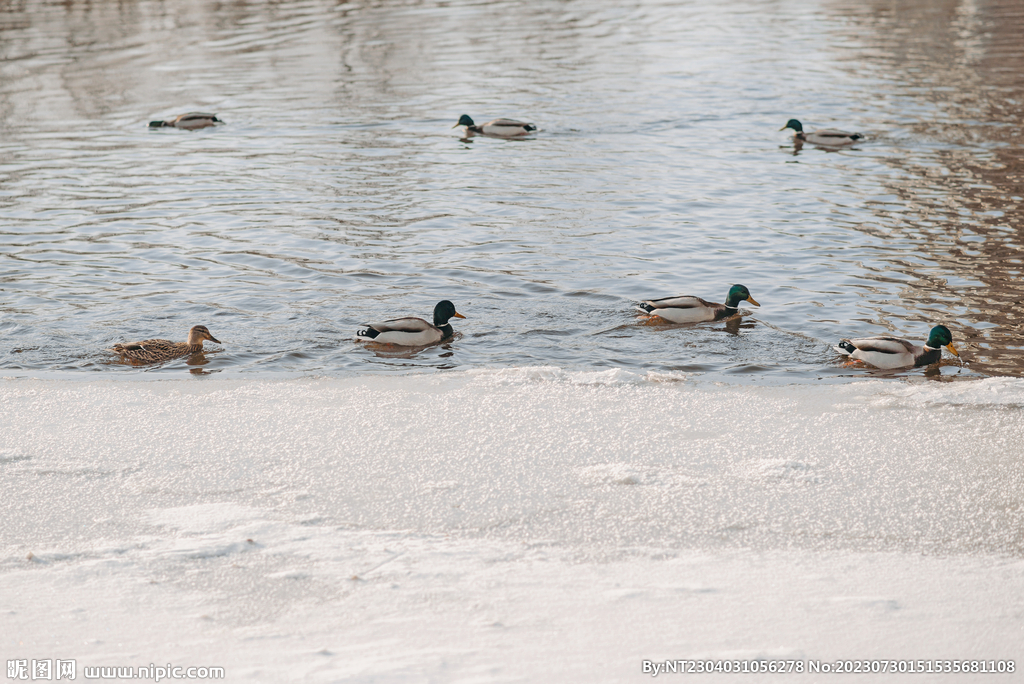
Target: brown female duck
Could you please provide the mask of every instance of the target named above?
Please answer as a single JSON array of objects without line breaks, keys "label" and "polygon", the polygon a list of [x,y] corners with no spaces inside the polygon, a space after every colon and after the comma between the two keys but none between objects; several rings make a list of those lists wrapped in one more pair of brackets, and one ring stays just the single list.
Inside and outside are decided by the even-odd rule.
[{"label": "brown female duck", "polygon": [[120,355],[122,360],[140,363],[153,363],[165,361],[203,351],[203,341],[207,340],[220,344],[220,341],[214,338],[206,326],[198,325],[190,329],[187,342],[173,342],[161,339],[153,339],[129,343],[118,343],[108,350]]}]

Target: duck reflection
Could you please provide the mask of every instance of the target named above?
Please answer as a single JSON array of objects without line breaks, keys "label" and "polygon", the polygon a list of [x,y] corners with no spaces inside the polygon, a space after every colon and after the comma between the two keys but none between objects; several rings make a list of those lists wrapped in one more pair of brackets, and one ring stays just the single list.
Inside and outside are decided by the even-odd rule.
[{"label": "duck reflection", "polygon": [[[189,366],[204,366],[209,364],[210,360],[208,357],[208,353],[204,352],[199,352],[194,354],[193,354],[187,358],[186,363]],[[212,354],[217,352],[208,352]]]},{"label": "duck reflection", "polygon": [[220,372],[221,369],[207,369],[203,367],[210,364],[211,360],[209,356],[220,352],[222,350],[212,350],[208,352],[200,352],[193,354],[186,359],[186,364],[189,368],[189,372],[194,375],[210,375],[214,373]]},{"label": "duck reflection", "polygon": [[437,358],[450,358],[455,354],[451,344],[462,338],[462,334],[457,332],[439,344],[411,347],[389,344],[379,344],[371,342],[359,345],[364,349],[373,353],[375,357],[382,359],[415,359],[422,353],[428,350],[440,349],[445,351],[437,355]]},{"label": "duck reflection", "polygon": [[757,326],[753,320],[744,322],[744,318],[750,314],[739,313],[726,320],[724,328],[726,332],[732,335],[739,335],[741,330],[749,330],[753,329]]}]

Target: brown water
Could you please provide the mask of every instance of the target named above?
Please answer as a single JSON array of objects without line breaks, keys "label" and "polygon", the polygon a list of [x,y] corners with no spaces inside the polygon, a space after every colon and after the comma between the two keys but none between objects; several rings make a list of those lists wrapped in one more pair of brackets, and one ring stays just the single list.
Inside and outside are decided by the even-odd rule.
[{"label": "brown water", "polygon": [[[4,3],[0,18],[0,374],[181,373],[196,369],[184,360],[146,371],[111,365],[102,350],[113,342],[154,336],[183,339],[189,326],[202,322],[225,343],[221,352],[190,361],[207,370],[246,374],[345,373],[532,365],[693,371],[717,378],[802,382],[870,373],[843,367],[830,345],[843,336],[894,333],[922,342],[933,324],[947,324],[969,365],[944,364],[944,376],[1022,375],[1021,339],[1024,175],[1024,9],[1017,2],[594,2]],[[426,315],[444,297],[466,314],[452,343],[412,353],[376,353],[350,341],[359,323],[404,314]],[[718,301],[738,281],[763,305],[741,321],[695,326],[639,327],[631,307],[635,299],[687,293]],[[542,131],[527,141],[463,140],[450,128],[463,112],[478,120],[509,115],[538,123]],[[845,150],[796,149],[779,127],[794,116],[812,128],[838,126],[866,134],[866,141]],[[225,125],[196,132],[147,129],[147,122],[194,110],[218,112]]]}]

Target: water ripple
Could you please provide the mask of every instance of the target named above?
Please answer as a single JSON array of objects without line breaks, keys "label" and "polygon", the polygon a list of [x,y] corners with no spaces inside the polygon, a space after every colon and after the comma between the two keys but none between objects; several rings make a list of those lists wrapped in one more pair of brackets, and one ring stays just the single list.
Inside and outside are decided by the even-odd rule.
[{"label": "water ripple", "polygon": [[[0,291],[0,368],[4,373],[95,372],[363,373],[518,365],[676,370],[789,382],[864,375],[841,366],[828,345],[841,336],[891,332],[922,340],[933,323],[948,324],[971,366],[944,366],[944,375],[1021,374],[1022,159],[1022,17],[1012,2],[840,2],[606,3],[425,2],[220,4],[199,0],[178,6],[146,1],[106,4],[27,2],[0,8]],[[439,298],[452,298],[468,317],[448,344],[418,352],[376,353],[350,341],[360,322],[407,313],[426,315]],[[652,327],[635,324],[632,300],[686,292],[718,300],[735,281],[746,284],[764,306],[738,320],[713,325]],[[180,338],[192,324],[205,323],[226,345],[194,367],[184,360],[145,371],[111,365],[102,350],[114,341],[153,336]],[[479,119],[507,114],[538,122],[542,131],[529,140],[460,139],[450,127],[463,112]],[[794,115],[810,127],[839,126],[861,130],[867,141],[845,150],[796,149],[778,126]],[[216,111],[226,124],[195,132],[147,129],[146,122],[191,110]]]}]

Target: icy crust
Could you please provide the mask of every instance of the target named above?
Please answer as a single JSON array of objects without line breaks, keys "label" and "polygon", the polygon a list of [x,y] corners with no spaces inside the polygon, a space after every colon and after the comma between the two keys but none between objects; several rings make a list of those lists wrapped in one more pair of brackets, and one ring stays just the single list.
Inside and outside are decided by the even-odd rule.
[{"label": "icy crust", "polygon": [[[966,407],[1010,409],[1018,409],[1024,407],[1024,379],[1003,377],[982,379],[977,381],[950,383],[920,382],[906,383],[885,383],[881,381],[871,381],[864,384],[874,388],[880,385],[877,400],[880,405],[902,405],[902,402],[914,402],[929,406]],[[852,386],[859,387],[859,383]]]},{"label": "icy crust", "polygon": [[691,375],[683,372],[663,372],[649,371],[640,373],[618,368],[599,371],[567,371],[557,367],[542,366],[499,369],[480,369],[465,371],[465,375],[482,384],[513,386],[534,383],[562,383],[576,385],[598,385],[602,386],[635,385],[647,383],[683,382]]},{"label": "icy crust", "polygon": [[[967,382],[940,382],[910,378],[899,381],[870,379],[818,388],[806,383],[794,384],[784,388],[759,388],[755,386],[735,387],[735,391],[740,395],[747,391],[801,395],[805,393],[826,395],[834,397],[846,396],[871,398],[878,401],[878,405],[897,405],[900,400],[926,402],[939,405],[1005,406],[1009,408],[1024,406],[1024,379],[1001,377],[997,378],[981,378]],[[521,386],[550,383],[571,385],[618,386],[656,385],[664,383],[689,383],[706,390],[715,387],[726,393],[730,388],[719,383],[703,381],[701,376],[683,372],[644,371],[638,372],[618,368],[596,371],[569,371],[556,367],[541,366],[498,369],[479,369],[452,373],[447,376],[434,375],[418,377],[442,384],[451,382],[453,378],[468,378],[483,386]]]},{"label": "icy crust", "polygon": [[[0,626],[11,658],[75,658],[82,665],[163,663],[225,666],[228,681],[398,682],[631,681],[639,677],[642,660],[695,659],[833,661],[841,659],[1016,658],[1024,599],[1024,561],[986,557],[925,557],[918,554],[731,550],[714,552],[646,547],[622,549],[618,556],[595,563],[552,541],[525,543],[349,528],[288,519],[289,511],[221,503],[146,510],[144,532],[120,546],[100,544],[77,558],[51,549],[3,569],[4,595],[0,602]],[[930,682],[960,682],[964,675],[928,676]],[[794,675],[761,675],[756,681],[793,681]],[[715,681],[745,682],[749,675],[715,675]],[[1015,681],[1014,677],[986,675],[996,681]]]},{"label": "icy crust", "polygon": [[[642,659],[1016,658],[1024,606],[1024,469],[1022,463],[1024,381],[1004,378],[957,383],[866,382],[840,385],[777,387],[729,386],[615,371],[580,373],[532,368],[414,376],[266,381],[212,379],[138,382],[20,380],[0,382],[0,629],[8,658],[78,658],[81,664],[224,665],[231,681],[629,681],[641,676]],[[751,676],[716,676],[715,681],[747,681]]]},{"label": "icy crust", "polygon": [[[118,526],[137,524],[139,508],[151,500],[173,505],[228,499],[247,504],[266,496],[323,518],[372,527],[517,539],[548,538],[588,547],[625,545],[803,547],[967,553],[979,551],[1018,554],[1024,549],[1020,447],[1024,440],[1024,380],[1000,378],[958,383],[900,383],[876,381],[828,386],[735,387],[616,370],[574,373],[548,367],[413,376],[275,381],[228,380],[123,382],[23,380],[0,382],[0,465],[6,538],[72,538],[122,533]],[[305,492],[304,499],[286,500],[284,492]]]}]

